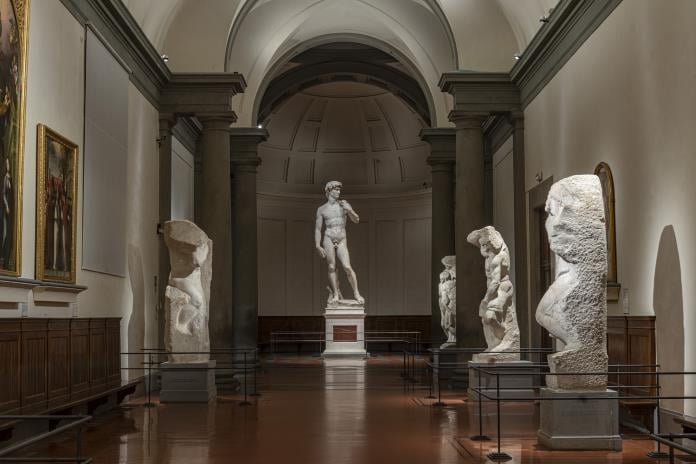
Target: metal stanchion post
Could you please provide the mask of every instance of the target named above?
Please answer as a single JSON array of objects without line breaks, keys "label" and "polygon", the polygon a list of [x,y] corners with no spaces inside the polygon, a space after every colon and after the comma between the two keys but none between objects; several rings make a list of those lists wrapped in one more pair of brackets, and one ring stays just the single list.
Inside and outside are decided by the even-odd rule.
[{"label": "metal stanchion post", "polygon": [[[426,395],[426,399],[434,399],[435,397],[433,393],[433,386],[432,375],[431,377],[431,382],[429,382],[429,392],[427,397]],[[432,372],[432,364],[431,366],[427,366],[426,364],[426,372],[428,368],[430,368]]]},{"label": "metal stanchion post", "polygon": [[243,365],[244,387],[244,400],[238,404],[241,406],[248,406],[252,403],[248,401],[247,390],[247,353],[248,352],[244,351],[243,356]]},{"label": "metal stanchion post", "polygon": [[489,441],[491,438],[483,434],[483,429],[482,406],[482,399],[481,392],[482,384],[481,379],[482,375],[481,371],[476,370],[478,378],[478,404],[479,426],[479,431],[478,435],[472,436],[471,439],[473,441]]},{"label": "metal stanchion post", "polygon": [[[661,418],[660,405],[661,387],[660,378],[659,367],[655,367],[655,370],[657,401],[655,412],[656,417],[654,421],[655,429],[656,429],[654,433],[657,435],[661,432]],[[664,459],[669,457],[669,454],[661,450],[661,444],[658,440],[657,445],[657,449],[647,453],[647,456],[652,458],[659,459]]]},{"label": "metal stanchion post", "polygon": [[406,371],[406,350],[404,350],[403,353],[403,367],[401,375],[402,378],[406,379],[407,376]]},{"label": "metal stanchion post", "polygon": [[263,396],[262,395],[257,389],[257,370],[259,369],[260,365],[258,354],[258,350],[257,349],[254,353],[253,377],[253,390],[250,396],[257,397]]},{"label": "metal stanchion post", "polygon": [[82,462],[82,436],[83,428],[84,427],[80,426],[77,428],[76,439],[76,457],[75,462],[78,463]]},{"label": "metal stanchion post", "polygon": [[491,461],[498,462],[503,462],[511,460],[513,458],[508,454],[501,451],[501,422],[500,399],[500,374],[496,371],[496,393],[497,415],[497,452],[490,452],[487,456]]},{"label": "metal stanchion post", "polygon": [[435,407],[441,407],[445,406],[445,403],[441,401],[441,389],[439,375],[440,370],[439,359],[438,360],[436,367],[437,391],[437,402],[432,405]]},{"label": "metal stanchion post", "polygon": [[156,406],[151,400],[152,380],[152,352],[148,352],[148,361],[147,376],[148,376],[146,384],[147,392],[147,402],[143,405],[148,408]]}]

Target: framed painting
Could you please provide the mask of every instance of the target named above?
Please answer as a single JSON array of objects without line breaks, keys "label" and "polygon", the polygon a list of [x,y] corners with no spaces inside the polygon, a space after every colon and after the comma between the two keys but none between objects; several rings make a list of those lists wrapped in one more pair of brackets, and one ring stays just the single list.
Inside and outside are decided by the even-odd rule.
[{"label": "framed painting", "polygon": [[604,204],[608,263],[607,276],[607,300],[611,302],[615,302],[619,300],[619,295],[621,286],[618,280],[617,257],[616,231],[615,214],[615,196],[613,175],[610,167],[606,162],[601,162],[595,167],[594,174],[599,177],[602,188]]},{"label": "framed painting", "polygon": [[22,200],[23,158],[27,55],[28,0],[0,0],[0,175],[2,179],[0,185],[0,275],[19,276],[21,272]]},{"label": "framed painting", "polygon": [[36,261],[36,276],[38,280],[68,283],[75,283],[76,263],[76,241],[78,158],[78,146],[44,125],[38,124],[37,156]]}]

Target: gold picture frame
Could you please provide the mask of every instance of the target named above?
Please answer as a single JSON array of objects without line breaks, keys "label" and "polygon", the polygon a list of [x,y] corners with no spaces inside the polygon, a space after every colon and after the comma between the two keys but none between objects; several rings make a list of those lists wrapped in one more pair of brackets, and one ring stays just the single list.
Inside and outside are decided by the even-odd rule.
[{"label": "gold picture frame", "polygon": [[605,220],[608,264],[607,271],[607,300],[611,302],[615,302],[619,300],[621,286],[618,280],[617,257],[616,231],[615,212],[615,195],[613,175],[610,166],[605,162],[601,162],[595,167],[594,174],[598,176],[601,184],[605,210]]},{"label": "gold picture frame", "polygon": [[37,280],[67,283],[75,283],[76,271],[76,255],[78,188],[78,146],[43,124],[39,124],[37,132],[37,153],[36,258],[36,276]]},{"label": "gold picture frame", "polygon": [[27,69],[27,50],[29,11],[29,0],[0,0],[0,57],[0,100],[0,275],[17,277],[21,275],[22,253],[22,188],[24,153]]}]

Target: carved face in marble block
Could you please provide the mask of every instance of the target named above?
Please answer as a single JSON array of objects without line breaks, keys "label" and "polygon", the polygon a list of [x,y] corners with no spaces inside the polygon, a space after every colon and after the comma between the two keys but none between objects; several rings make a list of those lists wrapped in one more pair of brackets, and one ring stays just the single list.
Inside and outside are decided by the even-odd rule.
[{"label": "carved face in marble block", "polygon": [[[548,357],[551,372],[604,372],[607,368],[606,337],[606,282],[607,260],[603,197],[599,179],[593,175],[579,175],[563,179],[551,187],[546,205],[548,215],[546,226],[551,250],[556,254],[555,279],[540,301],[536,314],[536,320],[554,336],[566,344],[563,350]],[[555,376],[547,376],[547,384],[552,388],[576,390],[596,390],[606,388],[606,375],[577,375]]]}]

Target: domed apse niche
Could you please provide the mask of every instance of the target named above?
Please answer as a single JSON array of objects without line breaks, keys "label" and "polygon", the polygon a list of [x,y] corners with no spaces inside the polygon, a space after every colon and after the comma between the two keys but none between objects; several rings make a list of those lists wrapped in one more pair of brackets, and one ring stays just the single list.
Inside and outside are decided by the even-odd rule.
[{"label": "domed apse niche", "polygon": [[429,179],[429,169],[426,163],[429,149],[419,138],[419,131],[429,124],[430,117],[426,98],[417,83],[393,57],[369,46],[354,44],[330,44],[303,52],[282,68],[266,90],[259,112],[259,119],[269,131],[269,140],[260,147],[259,192],[317,193],[327,180],[340,179],[350,193],[392,193],[422,190]]},{"label": "domed apse niche", "polygon": [[[266,327],[264,317],[322,316],[326,302],[328,281],[326,263],[319,259],[314,247],[315,209],[325,201],[323,189],[326,181],[339,179],[344,184],[343,195],[360,215],[360,223],[347,226],[351,262],[357,274],[360,291],[365,298],[368,316],[397,316],[422,317],[425,322],[430,312],[430,239],[431,217],[430,171],[426,161],[430,148],[419,139],[419,132],[430,120],[427,102],[416,82],[392,56],[368,47],[349,44],[336,49],[313,49],[297,56],[281,70],[269,86],[259,109],[260,120],[269,132],[269,140],[258,148],[262,161],[258,171],[259,305],[260,327]],[[352,296],[343,271],[339,270],[340,286],[347,298]],[[316,331],[322,322],[313,321],[319,325],[305,328]]]}]

